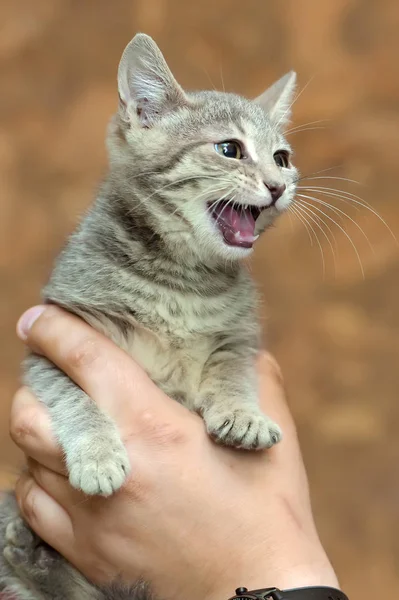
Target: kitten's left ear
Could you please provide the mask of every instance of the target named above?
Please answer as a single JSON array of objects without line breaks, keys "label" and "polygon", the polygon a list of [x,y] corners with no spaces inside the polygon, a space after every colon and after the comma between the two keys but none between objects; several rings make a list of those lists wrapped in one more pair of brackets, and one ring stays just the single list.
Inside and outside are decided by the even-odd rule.
[{"label": "kitten's left ear", "polygon": [[188,103],[188,100],[183,90],[173,76],[160,50],[152,38],[144,34],[137,34],[125,48],[118,68],[118,87],[122,117],[126,120],[138,119],[142,127],[151,127],[160,117],[178,107]]},{"label": "kitten's left ear", "polygon": [[291,114],[291,107],[296,87],[296,74],[294,71],[290,71],[275,83],[262,94],[253,101],[258,104],[267,112],[271,120],[280,127],[282,127],[290,120]]}]

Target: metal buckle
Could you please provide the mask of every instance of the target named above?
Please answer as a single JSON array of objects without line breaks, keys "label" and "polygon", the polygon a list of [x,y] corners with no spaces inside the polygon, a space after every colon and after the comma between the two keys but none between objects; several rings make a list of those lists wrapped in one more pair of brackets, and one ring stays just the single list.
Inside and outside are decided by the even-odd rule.
[{"label": "metal buckle", "polygon": [[263,591],[262,596],[264,600],[282,600],[283,598],[281,590],[280,590],[276,588],[268,588],[264,590]]},{"label": "metal buckle", "polygon": [[236,596],[235,600],[238,600],[238,598],[242,597],[246,600],[250,598],[262,600],[283,600],[283,596],[281,590],[275,587],[271,588],[266,588],[248,591],[246,587],[236,588]]}]

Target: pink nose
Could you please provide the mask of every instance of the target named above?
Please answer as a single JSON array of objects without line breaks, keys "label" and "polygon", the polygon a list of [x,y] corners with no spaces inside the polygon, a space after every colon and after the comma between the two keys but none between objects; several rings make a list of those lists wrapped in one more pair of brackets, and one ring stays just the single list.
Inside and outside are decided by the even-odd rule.
[{"label": "pink nose", "polygon": [[269,183],[265,183],[265,185],[269,191],[271,195],[272,199],[272,201],[271,205],[273,206],[282,195],[286,189],[286,185],[284,184],[280,185]]}]

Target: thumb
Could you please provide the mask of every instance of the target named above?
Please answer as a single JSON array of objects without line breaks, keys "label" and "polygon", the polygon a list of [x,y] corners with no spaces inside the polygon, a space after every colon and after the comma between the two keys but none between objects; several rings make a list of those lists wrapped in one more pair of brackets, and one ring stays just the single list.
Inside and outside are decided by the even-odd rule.
[{"label": "thumb", "polygon": [[17,326],[17,334],[36,353],[43,355],[63,371],[98,404],[100,408],[110,415],[121,429],[125,429],[128,424],[143,420],[147,422],[150,413],[155,422],[158,417],[163,420],[184,415],[187,411],[156,387],[145,372],[131,357],[108,338],[81,319],[55,306],[32,307],[22,315]]}]

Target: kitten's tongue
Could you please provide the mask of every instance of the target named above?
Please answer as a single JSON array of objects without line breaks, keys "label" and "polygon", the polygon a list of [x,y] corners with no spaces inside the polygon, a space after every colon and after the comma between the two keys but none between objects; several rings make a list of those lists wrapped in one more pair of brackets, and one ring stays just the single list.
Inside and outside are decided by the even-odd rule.
[{"label": "kitten's tongue", "polygon": [[219,228],[223,235],[225,240],[229,245],[242,247],[251,248],[254,242],[259,237],[254,235],[255,227],[255,220],[250,210],[240,207],[238,210],[232,206],[224,204],[218,204],[213,211],[213,215]]}]

